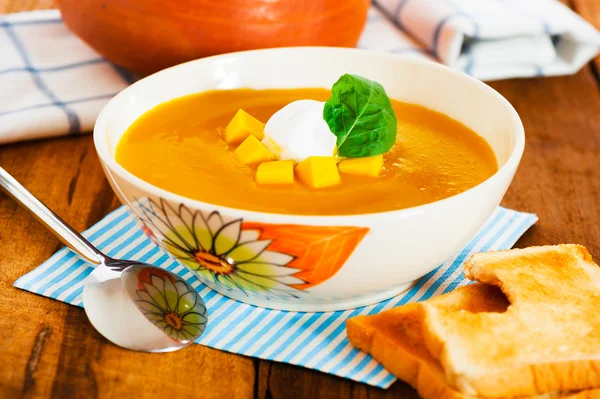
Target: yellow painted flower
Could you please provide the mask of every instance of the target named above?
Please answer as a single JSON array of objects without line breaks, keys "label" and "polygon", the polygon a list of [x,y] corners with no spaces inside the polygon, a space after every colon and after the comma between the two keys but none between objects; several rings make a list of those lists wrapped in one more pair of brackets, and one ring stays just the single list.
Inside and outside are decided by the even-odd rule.
[{"label": "yellow painted flower", "polygon": [[138,206],[142,213],[145,223],[153,227],[160,233],[159,238],[168,251],[184,264],[197,272],[201,277],[210,282],[218,283],[230,289],[236,289],[245,292],[274,294],[281,297],[298,296],[303,292],[290,285],[303,285],[305,281],[293,275],[300,270],[286,266],[294,260],[294,256],[285,253],[269,250],[272,240],[259,240],[260,230],[242,229],[242,219],[225,221],[217,211],[206,215],[199,211],[192,212],[182,204],[176,209],[162,198],[158,203],[152,200],[138,202]]}]

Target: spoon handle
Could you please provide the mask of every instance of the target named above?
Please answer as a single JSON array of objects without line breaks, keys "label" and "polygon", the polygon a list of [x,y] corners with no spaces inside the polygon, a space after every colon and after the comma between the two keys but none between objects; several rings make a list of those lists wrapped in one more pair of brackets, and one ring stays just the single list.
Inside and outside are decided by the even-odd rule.
[{"label": "spoon handle", "polygon": [[48,208],[16,180],[6,171],[0,166],[0,186],[13,198],[25,208],[27,209],[41,222],[58,238],[85,260],[96,265],[101,265],[106,257],[83,237],[64,222],[61,218]]}]

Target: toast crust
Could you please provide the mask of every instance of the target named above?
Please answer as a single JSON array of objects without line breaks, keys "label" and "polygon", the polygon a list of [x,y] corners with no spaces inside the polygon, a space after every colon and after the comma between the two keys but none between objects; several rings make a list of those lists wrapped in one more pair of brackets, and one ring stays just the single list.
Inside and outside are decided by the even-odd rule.
[{"label": "toast crust", "polygon": [[[421,304],[413,303],[389,310],[373,316],[358,316],[347,320],[346,324],[349,341],[356,347],[370,354],[390,372],[416,389],[420,396],[425,399],[464,399],[471,398],[454,389],[447,383],[446,378],[439,362],[431,356],[425,347],[423,342],[422,325],[423,314]],[[505,310],[507,305],[506,299],[496,287],[480,284],[475,284],[459,288],[452,293],[445,296],[449,301],[449,306],[457,310],[463,308],[469,308],[475,311],[498,311]]]},{"label": "toast crust", "polygon": [[466,311],[456,311],[444,305],[440,297],[423,304],[425,326],[422,330],[428,352],[443,365],[448,382],[462,392],[474,396],[490,397],[531,396],[556,391],[578,391],[600,387],[600,270],[584,247],[577,245],[558,245],[476,254],[465,264],[465,275],[470,279],[497,286],[502,290],[511,304],[504,313],[473,313]]},{"label": "toast crust", "polygon": [[[349,319],[346,323],[349,341],[356,347],[370,354],[390,372],[413,387],[423,399],[476,399],[477,397],[464,394],[449,385],[439,362],[430,355],[423,342],[423,324],[424,312],[421,304],[414,303],[389,310],[373,316],[359,316]],[[456,312],[462,310],[473,312],[505,312],[509,303],[498,288],[484,284],[474,284],[459,288],[450,293],[434,299],[438,305]],[[534,397],[538,399],[600,399],[600,389],[563,394],[553,393]],[[519,399],[531,398],[527,396]]]}]

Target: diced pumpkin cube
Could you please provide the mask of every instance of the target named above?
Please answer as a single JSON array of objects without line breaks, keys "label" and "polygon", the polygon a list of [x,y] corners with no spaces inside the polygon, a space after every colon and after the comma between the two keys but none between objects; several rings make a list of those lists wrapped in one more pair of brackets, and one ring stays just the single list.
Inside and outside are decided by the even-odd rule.
[{"label": "diced pumpkin cube", "polygon": [[348,158],[341,161],[338,165],[339,172],[345,174],[375,177],[379,176],[381,170],[383,165],[383,155],[375,155],[377,156],[354,158]]},{"label": "diced pumpkin cube", "polygon": [[285,160],[283,161],[278,161],[264,162],[259,165],[257,170],[256,179],[259,184],[290,184],[294,183],[294,162],[291,160]]},{"label": "diced pumpkin cube", "polygon": [[264,124],[260,121],[241,109],[240,108],[226,127],[224,133],[224,139],[229,144],[238,144],[244,141],[248,136],[253,135],[260,141],[264,138]]},{"label": "diced pumpkin cube", "polygon": [[274,161],[276,158],[254,135],[249,135],[239,146],[234,152],[242,164],[250,165],[268,161]]},{"label": "diced pumpkin cube", "polygon": [[338,171],[335,158],[333,157],[321,156],[312,156],[299,163],[296,167],[296,173],[300,181],[309,186],[316,189],[324,188],[334,186],[341,183],[341,180]]}]

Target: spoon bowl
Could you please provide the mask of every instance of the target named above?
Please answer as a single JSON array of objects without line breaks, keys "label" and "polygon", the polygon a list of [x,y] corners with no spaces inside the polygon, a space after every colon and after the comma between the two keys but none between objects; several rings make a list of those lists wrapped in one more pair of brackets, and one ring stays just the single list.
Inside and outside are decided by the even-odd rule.
[{"label": "spoon bowl", "polygon": [[162,269],[139,263],[129,266],[121,272],[99,267],[92,272],[86,281],[83,293],[84,308],[90,322],[103,336],[116,345],[137,351],[156,352],[169,352],[185,347],[200,337],[206,327],[206,309],[204,303],[194,289],[182,279]]}]

